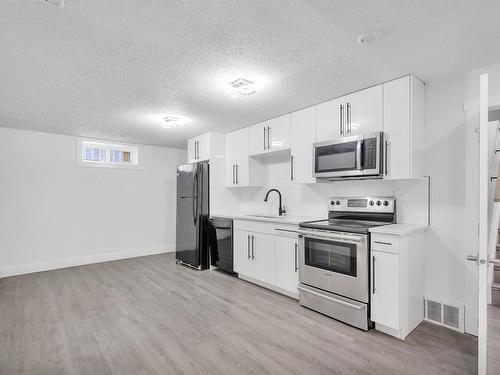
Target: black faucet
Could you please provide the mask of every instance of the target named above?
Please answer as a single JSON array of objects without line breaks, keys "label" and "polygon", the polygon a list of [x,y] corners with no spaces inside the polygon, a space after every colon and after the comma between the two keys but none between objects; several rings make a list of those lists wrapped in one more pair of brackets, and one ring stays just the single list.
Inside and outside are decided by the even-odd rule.
[{"label": "black faucet", "polygon": [[285,207],[282,207],[282,197],[280,192],[276,189],[270,189],[266,194],[264,201],[267,202],[268,200],[268,196],[270,192],[275,191],[279,196],[279,215],[281,216],[286,213]]}]

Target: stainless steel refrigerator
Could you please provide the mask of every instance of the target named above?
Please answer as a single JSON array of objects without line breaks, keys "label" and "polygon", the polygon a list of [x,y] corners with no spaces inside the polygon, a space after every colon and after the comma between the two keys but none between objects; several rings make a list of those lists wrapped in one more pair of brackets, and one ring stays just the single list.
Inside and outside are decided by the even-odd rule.
[{"label": "stainless steel refrigerator", "polygon": [[207,229],[209,214],[209,166],[208,162],[200,162],[196,163],[178,166],[177,171],[177,203],[176,226],[176,259],[177,263],[181,263],[201,270],[209,268],[208,235]]}]

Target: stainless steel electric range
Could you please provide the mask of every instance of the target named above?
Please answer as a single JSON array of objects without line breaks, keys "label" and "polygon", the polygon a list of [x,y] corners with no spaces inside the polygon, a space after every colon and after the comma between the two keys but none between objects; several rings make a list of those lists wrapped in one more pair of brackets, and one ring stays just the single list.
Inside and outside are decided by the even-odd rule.
[{"label": "stainless steel electric range", "polygon": [[330,201],[328,219],[299,223],[299,304],[364,330],[371,328],[369,305],[370,301],[370,269],[369,265],[370,249],[370,237],[369,228],[377,226],[395,223],[395,199],[391,197],[332,197]]}]

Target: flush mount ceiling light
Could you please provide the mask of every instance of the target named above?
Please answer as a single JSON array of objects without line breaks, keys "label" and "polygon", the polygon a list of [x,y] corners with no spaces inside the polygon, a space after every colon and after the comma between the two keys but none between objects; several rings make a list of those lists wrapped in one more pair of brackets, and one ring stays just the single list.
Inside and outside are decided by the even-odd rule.
[{"label": "flush mount ceiling light", "polygon": [[180,118],[176,116],[172,116],[170,115],[163,118],[163,120],[164,122],[162,126],[165,128],[174,128],[178,126],[180,122]]},{"label": "flush mount ceiling light", "polygon": [[381,39],[382,35],[380,31],[373,30],[375,31],[368,31],[361,34],[358,38],[358,42],[361,44],[366,44]]},{"label": "flush mount ceiling light", "polygon": [[231,97],[237,98],[239,97],[252,95],[252,94],[256,93],[255,83],[247,79],[242,78],[238,78],[230,83],[230,90],[228,94]]}]

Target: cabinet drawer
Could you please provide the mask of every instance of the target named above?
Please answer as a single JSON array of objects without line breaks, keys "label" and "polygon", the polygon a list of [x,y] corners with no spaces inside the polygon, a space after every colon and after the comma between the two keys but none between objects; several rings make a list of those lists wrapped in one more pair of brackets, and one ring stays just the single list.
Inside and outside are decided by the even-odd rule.
[{"label": "cabinet drawer", "polygon": [[282,236],[289,237],[297,238],[298,225],[288,224],[276,224],[274,234],[278,236]]},{"label": "cabinet drawer", "polygon": [[260,233],[270,234],[274,235],[275,233],[274,229],[275,227],[274,223],[261,222],[252,220],[246,220],[238,219],[233,221],[233,226],[234,230],[241,230],[249,232]]},{"label": "cabinet drawer", "polygon": [[378,251],[391,253],[398,254],[399,252],[399,239],[397,236],[382,234],[373,233],[371,239],[371,249],[374,251]]}]

